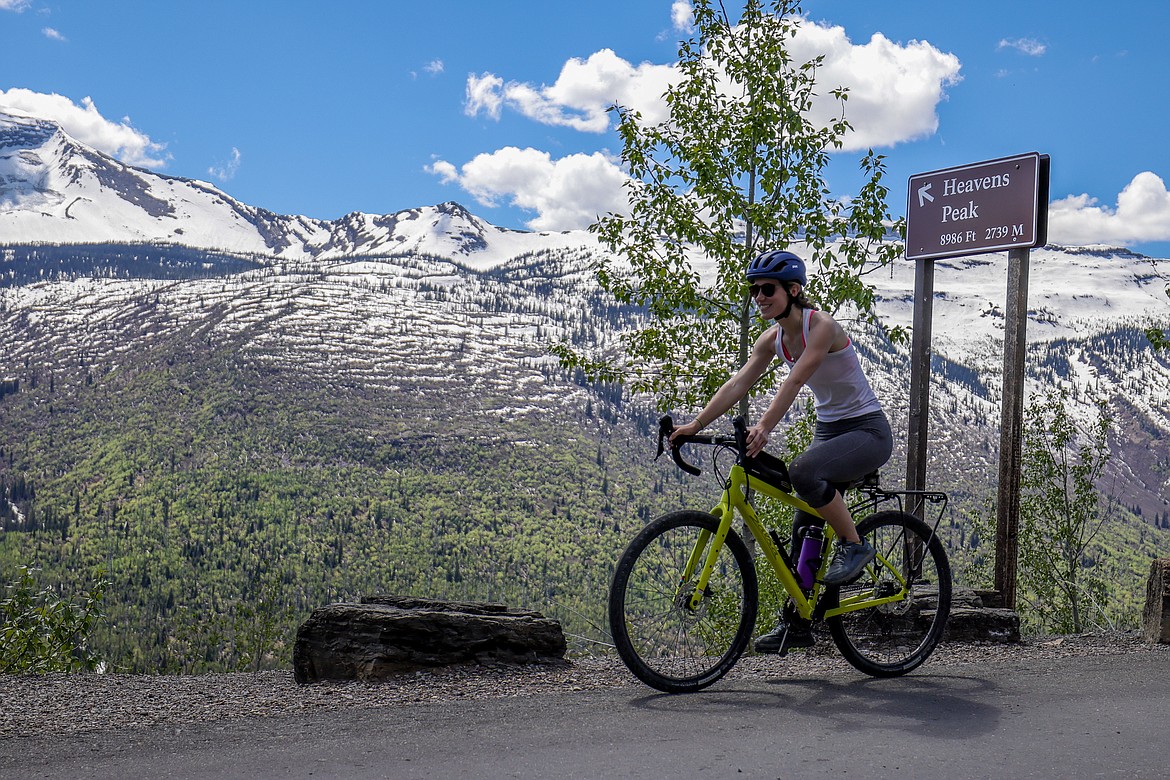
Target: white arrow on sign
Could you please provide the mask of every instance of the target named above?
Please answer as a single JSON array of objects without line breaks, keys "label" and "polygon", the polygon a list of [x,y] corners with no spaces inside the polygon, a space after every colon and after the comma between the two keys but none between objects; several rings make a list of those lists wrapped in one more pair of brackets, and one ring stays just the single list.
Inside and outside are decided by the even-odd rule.
[{"label": "white arrow on sign", "polygon": [[932,183],[926,183],[917,190],[920,208],[924,206],[925,201],[933,202],[935,200],[933,196],[928,193],[932,186]]}]

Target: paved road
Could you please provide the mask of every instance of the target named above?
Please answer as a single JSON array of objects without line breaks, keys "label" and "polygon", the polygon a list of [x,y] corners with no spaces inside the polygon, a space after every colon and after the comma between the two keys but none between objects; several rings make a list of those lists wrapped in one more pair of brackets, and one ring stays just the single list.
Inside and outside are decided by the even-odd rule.
[{"label": "paved road", "polygon": [[657,695],[644,687],[520,698],[419,705],[223,723],[180,730],[169,729],[75,737],[63,743],[23,737],[0,747],[0,775],[13,778],[176,778],[311,778],[315,780],[393,778],[947,778],[1170,778],[1170,653],[1068,658],[1055,662],[1035,660],[932,671],[929,666],[905,678],[879,681],[846,671],[827,678],[724,682],[703,693],[686,696]]}]

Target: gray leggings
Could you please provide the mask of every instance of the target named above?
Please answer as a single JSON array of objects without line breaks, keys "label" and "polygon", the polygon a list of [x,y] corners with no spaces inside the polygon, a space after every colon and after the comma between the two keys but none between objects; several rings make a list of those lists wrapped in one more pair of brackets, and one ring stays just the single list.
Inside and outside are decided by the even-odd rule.
[{"label": "gray leggings", "polygon": [[[886,416],[880,411],[859,417],[831,422],[817,421],[813,444],[789,464],[789,473],[795,492],[811,506],[818,509],[830,503],[841,487],[878,469],[887,462],[892,453],[892,433]],[[794,524],[794,531],[798,526],[823,522],[806,513],[798,512]]]}]

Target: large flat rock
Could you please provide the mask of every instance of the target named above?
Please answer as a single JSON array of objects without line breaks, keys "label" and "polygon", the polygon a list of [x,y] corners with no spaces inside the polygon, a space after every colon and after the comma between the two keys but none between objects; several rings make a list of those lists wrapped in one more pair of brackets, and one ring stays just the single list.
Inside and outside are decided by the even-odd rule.
[{"label": "large flat rock", "polygon": [[567,640],[559,623],[536,612],[513,610],[497,604],[450,602],[395,596],[378,596],[363,599],[360,603],[335,603],[316,609],[298,630],[293,655],[294,677],[300,684],[326,680],[375,680],[421,669],[469,663],[563,663]]}]

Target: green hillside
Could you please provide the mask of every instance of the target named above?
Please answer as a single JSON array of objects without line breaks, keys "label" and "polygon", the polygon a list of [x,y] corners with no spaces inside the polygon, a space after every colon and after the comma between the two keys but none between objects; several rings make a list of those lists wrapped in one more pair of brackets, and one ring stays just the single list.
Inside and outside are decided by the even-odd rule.
[{"label": "green hillside", "polygon": [[[705,508],[716,488],[710,467],[698,481],[653,458],[654,412],[610,386],[592,386],[553,367],[538,350],[555,337],[591,339],[611,324],[605,301],[576,306],[567,296],[572,285],[548,267],[555,284],[529,273],[469,275],[453,304],[446,288],[428,281],[451,271],[421,261],[406,269],[419,277],[417,296],[394,284],[334,283],[334,298],[313,297],[327,282],[317,277],[266,280],[256,275],[193,287],[143,286],[123,301],[115,317],[93,323],[102,301],[69,324],[68,282],[49,290],[60,297],[53,318],[37,307],[0,310],[12,350],[0,366],[0,580],[11,583],[23,563],[39,567],[38,582],[69,594],[84,592],[102,570],[110,582],[95,648],[111,669],[149,673],[288,667],[295,629],[317,605],[374,593],[492,601],[538,610],[563,621],[573,653],[605,650],[605,593],[614,561],[635,530],[651,517],[680,507]],[[955,499],[941,526],[960,583],[989,588],[994,538],[984,519],[993,476],[978,430],[955,391],[978,379],[951,365],[937,405],[953,427],[937,427],[932,472]],[[1099,625],[1137,626],[1150,560],[1170,551],[1170,515],[1138,518],[1136,503],[1118,495],[1085,562],[1104,584]],[[389,312],[377,334],[357,339],[368,311]],[[878,372],[897,373],[897,361],[874,347],[866,355]],[[900,482],[901,467],[893,462],[884,475],[890,487]],[[356,355],[363,372],[330,368]],[[1136,414],[1117,421],[1141,440]],[[264,309],[272,289],[285,290],[276,307]],[[394,359],[382,358],[387,345],[399,347]]]},{"label": "green hillside", "polygon": [[363,594],[392,593],[498,601],[542,610],[563,620],[585,649],[602,636],[604,592],[617,551],[641,519],[661,510],[681,481],[667,469],[650,468],[649,415],[619,409],[599,394],[583,409],[546,410],[499,425],[472,404],[419,394],[382,395],[362,387],[319,386],[290,373],[263,372],[241,360],[231,348],[184,348],[171,342],[92,382],[24,377],[20,389],[0,399],[0,479],[23,510],[19,519],[10,506],[0,538],[0,569],[7,580],[22,561],[41,567],[40,580],[79,592],[100,567],[112,583],[105,600],[109,614],[97,643],[114,667],[137,672],[186,672],[287,663],[294,629],[316,605]]}]

